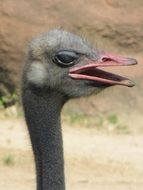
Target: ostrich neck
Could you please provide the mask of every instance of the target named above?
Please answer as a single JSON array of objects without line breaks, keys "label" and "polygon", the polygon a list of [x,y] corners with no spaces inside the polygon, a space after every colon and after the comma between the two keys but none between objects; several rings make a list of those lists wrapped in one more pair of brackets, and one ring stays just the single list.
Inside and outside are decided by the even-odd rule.
[{"label": "ostrich neck", "polygon": [[28,127],[31,139],[36,164],[37,182],[37,190],[65,190],[64,179],[64,168],[63,149],[62,136],[61,132],[60,119],[60,113],[62,108],[65,101],[62,97],[57,95],[56,93],[52,92],[43,93],[26,89],[23,93],[23,103],[25,114],[26,120]]}]

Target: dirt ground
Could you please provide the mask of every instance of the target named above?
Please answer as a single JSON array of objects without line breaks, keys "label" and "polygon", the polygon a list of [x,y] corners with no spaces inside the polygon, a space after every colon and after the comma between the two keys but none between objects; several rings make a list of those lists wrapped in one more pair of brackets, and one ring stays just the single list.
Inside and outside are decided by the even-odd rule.
[{"label": "dirt ground", "polygon": [[[134,135],[133,134],[119,135],[101,133],[94,129],[72,128],[73,127],[63,126],[64,145],[65,155],[65,163],[66,183],[67,189],[74,190],[92,190],[96,189],[101,190],[143,190],[143,135],[138,134]],[[1,119],[0,124],[0,190],[35,190],[35,176],[33,158],[27,131],[23,119]]]},{"label": "dirt ground", "polygon": [[[136,85],[132,90],[119,88],[114,89],[110,89],[110,96],[103,93],[95,101],[94,97],[87,101],[76,102],[73,108],[69,107],[72,111],[76,110],[91,114],[92,110],[99,109],[99,112],[107,112],[111,111],[115,114],[118,109],[120,114],[118,114],[119,120],[125,112],[125,121],[128,120],[128,125],[122,128],[123,134],[109,133],[103,130],[99,131],[93,128],[71,127],[71,125],[64,124],[63,129],[65,160],[66,190],[143,190],[143,118],[142,120],[143,107],[141,103],[143,95],[143,64],[142,51],[143,45],[142,41],[143,19],[143,1],[130,1],[106,0],[96,1],[91,0],[84,3],[80,0],[66,1],[52,0],[44,1],[30,1],[26,0],[19,3],[19,1],[3,0],[0,7],[1,28],[0,33],[1,48],[0,65],[4,74],[0,75],[1,79],[0,90],[7,93],[11,89],[15,88],[15,84],[19,82],[19,75],[21,72],[21,63],[23,59],[23,52],[27,43],[31,37],[48,30],[52,28],[63,28],[81,34],[94,43],[97,47],[127,56],[136,58],[139,64],[134,67],[119,69],[121,73],[135,81]],[[0,190],[36,190],[35,177],[34,162],[30,143],[25,123],[21,118],[7,117],[1,119],[1,112],[0,115]],[[106,126],[107,128],[112,130],[112,126]]]}]

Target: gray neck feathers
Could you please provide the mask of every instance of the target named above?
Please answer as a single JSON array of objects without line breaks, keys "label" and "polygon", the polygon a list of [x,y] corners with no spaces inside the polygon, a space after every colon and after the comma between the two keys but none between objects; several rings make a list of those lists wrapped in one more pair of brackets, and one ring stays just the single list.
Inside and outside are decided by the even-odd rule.
[{"label": "gray neck feathers", "polygon": [[23,104],[26,120],[28,127],[31,139],[33,149],[35,158],[37,175],[37,190],[65,190],[64,177],[64,167],[63,150],[63,146],[61,130],[60,121],[60,113],[66,99],[56,93],[52,92],[43,92],[39,89],[32,89],[34,90],[28,89],[23,89],[23,94],[22,96],[23,100]]}]

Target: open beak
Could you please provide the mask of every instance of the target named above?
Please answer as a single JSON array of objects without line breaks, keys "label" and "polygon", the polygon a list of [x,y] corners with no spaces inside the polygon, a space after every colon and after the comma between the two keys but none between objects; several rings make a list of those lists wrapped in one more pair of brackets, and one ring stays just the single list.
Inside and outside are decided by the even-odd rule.
[{"label": "open beak", "polygon": [[118,66],[128,66],[137,64],[137,62],[135,59],[131,58],[127,58],[110,54],[111,53],[102,52],[101,54],[100,52],[100,57],[97,61],[89,60],[88,60],[86,65],[81,66],[77,66],[77,65],[71,68],[69,72],[69,76],[74,79],[81,80],[86,80],[95,81],[104,85],[110,86],[115,85],[121,85],[131,87],[135,86],[134,85],[134,83],[130,80],[127,78],[99,69],[99,67]]}]

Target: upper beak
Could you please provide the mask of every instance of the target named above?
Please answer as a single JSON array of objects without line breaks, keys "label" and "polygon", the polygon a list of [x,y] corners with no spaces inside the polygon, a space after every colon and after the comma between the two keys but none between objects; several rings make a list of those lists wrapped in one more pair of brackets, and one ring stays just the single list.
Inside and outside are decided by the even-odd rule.
[{"label": "upper beak", "polygon": [[104,62],[106,66],[106,62],[108,66],[124,66],[135,65],[137,64],[137,60],[133,58],[128,58],[115,55],[105,52],[102,52],[100,58],[101,60],[98,61],[102,63]]},{"label": "upper beak", "polygon": [[86,65],[80,66],[76,66],[70,69],[69,75],[74,79],[90,80],[93,81],[99,82],[103,84],[110,85],[121,85],[130,87],[134,86],[134,83],[130,80],[128,78],[124,77],[98,69],[99,67],[118,66],[127,66],[136,65],[137,63],[137,61],[136,60],[132,58],[128,58],[114,55],[106,52],[100,52],[100,54],[99,59],[95,61],[91,60],[88,60]]}]

